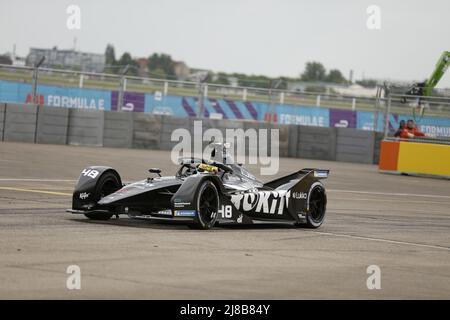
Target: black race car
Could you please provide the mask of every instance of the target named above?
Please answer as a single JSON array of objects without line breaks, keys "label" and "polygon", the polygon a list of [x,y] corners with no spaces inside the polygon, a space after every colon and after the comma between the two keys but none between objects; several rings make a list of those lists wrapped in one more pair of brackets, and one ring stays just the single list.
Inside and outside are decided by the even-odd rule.
[{"label": "black race car", "polygon": [[137,182],[123,185],[121,178],[117,171],[110,167],[98,166],[89,167],[83,170],[73,193],[72,208],[66,211],[77,214],[83,214],[90,219],[99,220],[106,220],[115,215],[125,214],[132,218],[158,220],[183,221],[193,228],[208,229],[217,224],[241,224],[282,222],[316,228],[324,222],[327,200],[325,189],[320,180],[328,176],[329,170],[315,169],[303,169],[291,174],[266,183],[261,182],[244,168],[232,160],[225,143],[214,143],[209,146],[211,150],[211,159],[190,158],[180,158],[180,167],[174,176],[161,176],[161,170],[154,168],[149,170],[153,176]]}]

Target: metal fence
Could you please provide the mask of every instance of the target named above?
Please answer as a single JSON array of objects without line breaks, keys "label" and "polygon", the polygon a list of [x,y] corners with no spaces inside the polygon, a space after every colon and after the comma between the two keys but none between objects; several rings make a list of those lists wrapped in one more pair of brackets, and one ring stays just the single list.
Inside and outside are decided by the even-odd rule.
[{"label": "metal fence", "polygon": [[192,96],[199,96],[215,98],[222,98],[278,104],[303,105],[311,106],[341,108],[355,110],[374,110],[375,98],[359,96],[353,96],[306,91],[301,91],[246,87],[187,81],[170,80],[102,73],[83,72],[79,71],[20,66],[0,65],[0,79],[32,84],[45,84],[72,87],[123,91],[151,93],[159,92],[163,95]]}]

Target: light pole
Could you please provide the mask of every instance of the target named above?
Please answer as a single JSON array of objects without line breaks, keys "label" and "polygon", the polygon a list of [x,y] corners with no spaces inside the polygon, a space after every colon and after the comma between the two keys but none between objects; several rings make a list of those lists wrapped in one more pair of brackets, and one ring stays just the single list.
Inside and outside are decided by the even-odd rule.
[{"label": "light pole", "polygon": [[205,84],[209,77],[209,74],[207,73],[203,75],[200,75],[198,78],[198,87],[199,93],[198,102],[198,118],[203,118],[204,108],[204,99],[206,87],[206,84]]},{"label": "light pole", "polygon": [[40,60],[36,63],[34,64],[32,90],[33,103],[36,104],[37,104],[38,100],[37,93],[38,72],[38,69],[44,61],[45,60],[45,56],[42,56]]},{"label": "light pole", "polygon": [[126,79],[125,76],[128,71],[129,71],[130,67],[130,65],[126,65],[120,74],[121,75],[119,84],[119,88],[117,106],[117,111],[122,111],[124,98],[125,84]]},{"label": "light pole", "polygon": [[270,117],[269,123],[275,123],[275,115],[276,111],[275,109],[275,105],[273,101],[273,90],[277,89],[281,84],[282,83],[282,79],[277,79],[275,83],[274,84],[272,80],[271,82],[269,90],[269,96],[270,104],[271,108]]}]

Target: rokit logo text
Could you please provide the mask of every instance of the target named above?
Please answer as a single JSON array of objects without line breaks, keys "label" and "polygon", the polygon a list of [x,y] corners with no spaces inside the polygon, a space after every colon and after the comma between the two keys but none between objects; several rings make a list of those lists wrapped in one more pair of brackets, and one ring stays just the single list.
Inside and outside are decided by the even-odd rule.
[{"label": "rokit logo text", "polygon": [[255,193],[249,193],[237,194],[232,196],[231,200],[237,210],[241,210],[245,212],[248,212],[253,210],[257,213],[264,213],[277,214],[282,215],[284,208],[288,206],[289,200],[291,196],[290,191],[283,191],[262,191]]}]

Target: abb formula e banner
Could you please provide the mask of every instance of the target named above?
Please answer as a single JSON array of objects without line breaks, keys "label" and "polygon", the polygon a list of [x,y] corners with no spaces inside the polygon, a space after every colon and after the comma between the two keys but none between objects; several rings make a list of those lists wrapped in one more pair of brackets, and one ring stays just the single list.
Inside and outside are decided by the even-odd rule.
[{"label": "abb formula e banner", "polygon": [[[353,128],[363,130],[370,130],[383,131],[384,116],[381,112],[359,111],[311,106],[280,104],[271,105],[267,103],[251,101],[244,101],[229,99],[205,98],[201,104],[197,97],[183,96],[166,96],[159,92],[146,93],[132,92],[125,92],[123,96],[123,104],[122,111],[129,112],[141,112],[178,117],[196,117],[201,116],[205,118],[246,120],[255,121],[264,121],[271,118],[274,113],[273,121],[280,124],[346,128]],[[37,91],[39,104],[57,107],[75,108],[117,111],[119,96],[118,91],[99,90],[47,85],[39,85]],[[31,84],[0,80],[0,102],[23,103],[33,103]],[[419,130],[439,136],[450,137],[450,119],[441,117],[425,117],[416,120]],[[389,131],[397,130],[400,120],[408,120],[412,116],[405,114],[389,114]]]}]

